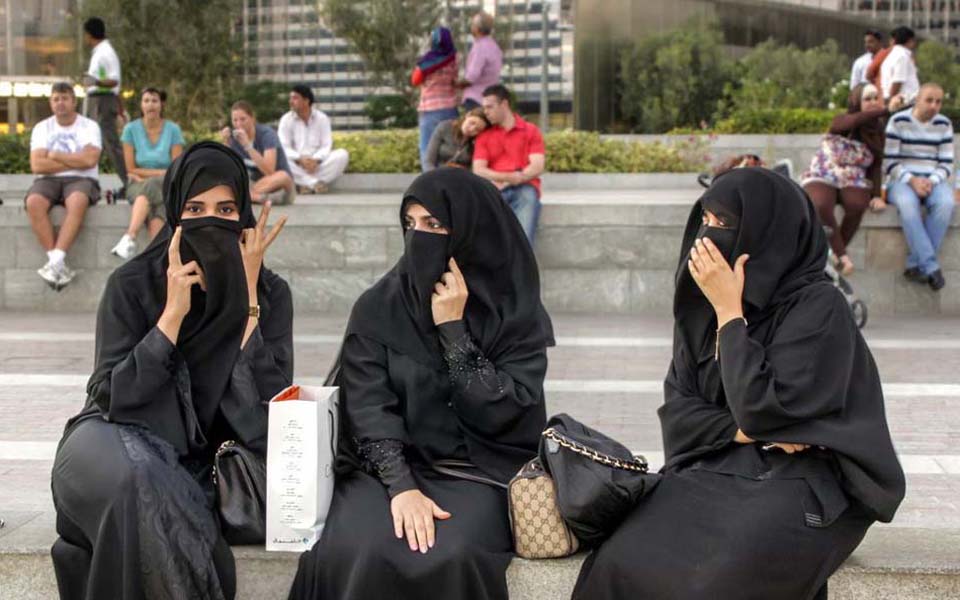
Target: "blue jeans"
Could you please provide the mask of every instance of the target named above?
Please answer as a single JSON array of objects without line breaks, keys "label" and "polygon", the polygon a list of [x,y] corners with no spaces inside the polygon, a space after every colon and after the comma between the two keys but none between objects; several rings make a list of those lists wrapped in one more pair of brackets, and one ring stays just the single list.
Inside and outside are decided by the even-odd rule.
[{"label": "blue jeans", "polygon": [[428,146],[433,133],[437,126],[444,121],[458,118],[459,113],[455,107],[444,109],[419,112],[419,151],[421,166],[421,172],[425,171],[425,166],[426,162],[425,157]]},{"label": "blue jeans", "polygon": [[537,190],[532,184],[522,184],[518,186],[509,186],[501,190],[502,197],[517,217],[531,246],[534,244],[535,234],[541,209],[541,204]]},{"label": "blue jeans", "polygon": [[[898,182],[889,186],[887,196],[890,203],[895,205],[898,209],[902,226],[909,250],[906,264],[907,268],[917,268],[926,276],[941,268],[937,259],[937,253],[951,221],[954,205],[953,190],[948,182],[935,185],[930,195],[922,201],[908,184]],[[926,206],[927,214],[924,220],[921,209],[922,204]]]}]

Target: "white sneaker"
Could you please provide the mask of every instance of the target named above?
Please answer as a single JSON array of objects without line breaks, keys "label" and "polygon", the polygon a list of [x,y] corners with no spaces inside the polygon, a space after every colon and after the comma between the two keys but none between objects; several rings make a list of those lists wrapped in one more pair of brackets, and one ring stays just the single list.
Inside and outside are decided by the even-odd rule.
[{"label": "white sneaker", "polygon": [[128,234],[124,234],[115,246],[111,250],[112,254],[126,260],[128,260],[136,255],[136,242]]},{"label": "white sneaker", "polygon": [[45,282],[53,289],[59,292],[76,277],[76,272],[64,263],[56,264],[49,262],[38,270],[38,273]]},{"label": "white sneaker", "polygon": [[40,276],[52,289],[57,290],[59,286],[60,282],[59,270],[54,267],[49,261],[37,271]]}]

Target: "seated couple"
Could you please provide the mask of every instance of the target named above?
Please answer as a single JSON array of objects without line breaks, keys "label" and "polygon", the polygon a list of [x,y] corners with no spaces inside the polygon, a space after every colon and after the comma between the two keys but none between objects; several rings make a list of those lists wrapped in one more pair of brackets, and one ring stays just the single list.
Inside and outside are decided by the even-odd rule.
[{"label": "seated couple", "polygon": [[[903,494],[903,477],[889,438],[877,370],[841,296],[822,276],[826,241],[809,202],[795,185],[759,169],[743,169],[720,178],[691,212],[677,278],[675,351],[661,411],[668,462],[661,484],[586,562],[574,596],[578,598],[814,598],[875,520],[890,521]],[[321,541],[302,555],[289,598],[355,599],[408,598],[507,599],[506,570],[513,555],[505,492],[501,487],[440,474],[429,466],[442,459],[465,460],[480,477],[505,483],[535,454],[545,421],[546,348],[554,344],[551,320],[541,304],[537,264],[520,227],[491,184],[461,169],[439,169],[418,177],[399,204],[405,251],[394,267],[359,298],[348,322],[339,366],[342,424],[334,499]],[[289,286],[264,266],[263,255],[283,224],[267,230],[267,206],[256,222],[246,195],[247,175],[241,159],[222,145],[198,144],[175,161],[165,181],[168,224],[151,247],[112,275],[99,310],[96,364],[85,409],[69,422],[55,459],[52,484],[59,537],[52,551],[62,598],[235,598],[236,565],[219,529],[209,471],[217,444],[231,438],[262,454],[267,428],[266,401],[292,382],[292,306]]]},{"label": "seated couple", "polygon": [[468,111],[456,119],[442,122],[434,129],[424,154],[422,169],[426,172],[445,165],[471,169],[475,174],[488,180],[495,185],[520,222],[528,240],[533,245],[541,207],[541,175],[545,169],[545,145],[540,129],[512,111],[509,90],[499,83],[484,90],[482,106]]}]

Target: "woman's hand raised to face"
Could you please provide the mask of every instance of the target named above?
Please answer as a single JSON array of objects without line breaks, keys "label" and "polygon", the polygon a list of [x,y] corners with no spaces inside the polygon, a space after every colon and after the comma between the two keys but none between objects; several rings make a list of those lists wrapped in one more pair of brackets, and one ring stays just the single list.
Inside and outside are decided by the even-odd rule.
[{"label": "woman's hand raised to face", "polygon": [[718,329],[731,320],[743,317],[742,300],[745,278],[744,267],[749,258],[748,254],[738,257],[732,269],[713,242],[705,237],[695,241],[690,253],[688,268],[693,278],[716,311],[718,323]]},{"label": "woman's hand raised to face", "polygon": [[268,201],[263,207],[255,227],[244,229],[241,236],[240,245],[249,296],[252,304],[256,304],[256,290],[260,269],[262,265],[265,252],[281,232],[287,220],[287,216],[282,216],[278,222],[267,233],[266,228],[270,211],[271,205]]},{"label": "woman's hand raised to face", "polygon": [[435,284],[435,290],[431,299],[431,305],[434,322],[437,325],[447,322],[461,320],[464,314],[465,306],[469,295],[466,282],[455,260],[451,258],[448,264],[449,270],[442,275],[441,280]]},{"label": "woman's hand raised to face", "polygon": [[414,489],[400,493],[391,500],[390,506],[394,524],[395,534],[399,540],[406,536],[410,550],[425,553],[435,545],[435,526],[434,519],[444,520],[449,519],[452,515],[441,508],[432,500],[418,490]]},{"label": "woman's hand raised to face", "polygon": [[176,343],[180,327],[185,316],[189,313],[191,305],[191,288],[195,285],[200,285],[202,290],[207,290],[203,271],[196,261],[191,261],[185,265],[181,263],[180,248],[182,228],[178,226],[171,239],[168,249],[167,292],[166,304],[158,325],[161,330],[172,343]]}]

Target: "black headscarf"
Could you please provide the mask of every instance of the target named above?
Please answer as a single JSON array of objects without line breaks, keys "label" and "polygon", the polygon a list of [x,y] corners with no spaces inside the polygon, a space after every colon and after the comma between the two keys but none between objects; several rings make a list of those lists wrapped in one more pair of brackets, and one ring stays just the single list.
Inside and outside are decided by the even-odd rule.
[{"label": "black headscarf", "polygon": [[[180,251],[183,265],[196,259],[204,273],[207,291],[194,286],[191,293],[191,309],[182,323],[176,346],[189,367],[193,403],[201,429],[209,430],[227,386],[239,352],[248,312],[248,297],[245,274],[239,247],[241,229],[256,226],[250,202],[248,175],[241,158],[226,146],[211,142],[201,142],[190,147],[171,164],[164,178],[164,198],[167,224],[148,247],[123,268],[146,271],[152,275],[153,285],[143,295],[157,296],[165,302],[169,244],[175,227],[183,226]],[[240,221],[211,217],[180,220],[186,200],[220,185],[226,185],[232,189],[240,215]]]},{"label": "black headscarf", "polygon": [[[665,403],[659,410],[668,465],[676,465],[731,446],[737,427],[760,441],[801,443],[829,448],[837,458],[848,493],[862,502],[878,518],[889,522],[903,496],[903,474],[895,455],[886,422],[881,385],[876,366],[843,298],[823,274],[827,253],[826,239],[812,203],[795,182],[763,168],[735,169],[719,177],[692,209],[684,234],[674,302],[675,328],[673,362],[665,383]],[[745,267],[743,305],[749,336],[747,346],[715,361],[716,321],[715,312],[688,272],[687,262],[693,242],[700,235],[714,236],[701,226],[704,209],[736,221],[736,230],[729,231],[730,261],[745,253],[751,256]],[[722,365],[739,365],[765,382],[722,380]],[[757,353],[755,343],[764,346],[764,353]],[[762,365],[742,361],[763,359]]]},{"label": "black headscarf", "polygon": [[471,334],[484,355],[494,363],[538,351],[554,344],[552,324],[540,300],[539,273],[533,252],[515,216],[491,183],[463,169],[444,167],[419,176],[405,192],[399,215],[401,226],[409,203],[419,203],[449,231],[449,236],[411,230],[404,233],[405,251],[398,263],[356,302],[345,335],[358,334],[373,339],[428,366],[439,367],[443,364],[430,304],[433,287],[447,269],[448,259],[453,257],[463,273],[469,292],[464,319]]}]

